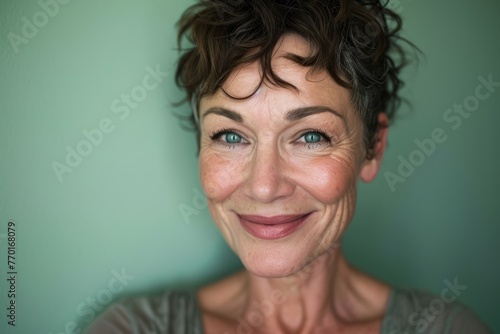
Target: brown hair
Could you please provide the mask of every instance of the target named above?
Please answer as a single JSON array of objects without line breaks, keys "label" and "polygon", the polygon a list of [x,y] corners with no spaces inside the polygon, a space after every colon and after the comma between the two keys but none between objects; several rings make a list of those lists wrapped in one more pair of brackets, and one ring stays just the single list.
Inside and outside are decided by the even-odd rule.
[{"label": "brown hair", "polygon": [[[403,84],[399,76],[401,68],[406,64],[408,56],[400,42],[405,42],[416,50],[415,46],[398,35],[402,25],[400,16],[377,0],[202,0],[185,11],[179,22],[178,45],[182,51],[182,41],[186,37],[194,46],[184,50],[179,60],[176,75],[176,85],[186,90],[188,101],[198,101],[202,96],[215,94],[233,71],[239,66],[259,61],[262,68],[262,80],[281,87],[296,88],[276,75],[270,65],[275,45],[284,33],[296,33],[310,43],[313,53],[305,58],[291,53],[287,58],[312,70],[326,70],[337,83],[351,91],[353,103],[363,119],[365,126],[364,141],[369,159],[376,141],[375,134],[379,126],[377,118],[379,113],[385,112],[391,121],[402,100],[398,93]],[[195,115],[190,115],[189,120],[199,135],[199,128],[195,121]],[[237,99],[249,98],[230,96]]]}]

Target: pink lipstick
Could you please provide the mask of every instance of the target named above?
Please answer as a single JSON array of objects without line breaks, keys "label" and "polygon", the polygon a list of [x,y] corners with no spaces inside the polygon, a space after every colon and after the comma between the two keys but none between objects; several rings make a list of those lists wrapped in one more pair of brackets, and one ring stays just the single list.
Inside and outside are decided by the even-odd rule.
[{"label": "pink lipstick", "polygon": [[306,220],[309,215],[309,214],[291,215],[285,215],[268,217],[253,215],[238,215],[241,224],[244,229],[254,237],[267,240],[271,240],[283,238],[291,234],[299,228]]}]

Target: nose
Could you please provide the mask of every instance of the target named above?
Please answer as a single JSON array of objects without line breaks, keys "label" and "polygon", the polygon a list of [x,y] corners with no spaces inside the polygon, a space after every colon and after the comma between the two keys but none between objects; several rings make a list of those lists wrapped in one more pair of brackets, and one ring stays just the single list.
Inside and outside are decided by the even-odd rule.
[{"label": "nose", "polygon": [[278,199],[285,198],[293,194],[294,190],[294,185],[289,176],[289,169],[290,167],[280,154],[278,148],[264,147],[258,147],[249,164],[245,189],[246,195],[256,202],[266,203],[270,203]]}]

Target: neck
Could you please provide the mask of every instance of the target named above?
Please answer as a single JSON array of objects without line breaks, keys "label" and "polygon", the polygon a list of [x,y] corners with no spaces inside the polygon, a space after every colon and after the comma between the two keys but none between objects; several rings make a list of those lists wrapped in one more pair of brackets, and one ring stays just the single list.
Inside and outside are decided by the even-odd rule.
[{"label": "neck", "polygon": [[335,248],[331,251],[327,251],[294,275],[282,278],[262,278],[246,272],[244,281],[246,295],[243,309],[241,313],[250,326],[259,327],[259,331],[276,333],[283,332],[291,333],[307,332],[319,326],[331,327],[337,324],[371,320],[385,309],[385,299],[380,297],[382,285],[378,289],[374,289],[374,281],[350,266],[343,257],[340,248]]}]

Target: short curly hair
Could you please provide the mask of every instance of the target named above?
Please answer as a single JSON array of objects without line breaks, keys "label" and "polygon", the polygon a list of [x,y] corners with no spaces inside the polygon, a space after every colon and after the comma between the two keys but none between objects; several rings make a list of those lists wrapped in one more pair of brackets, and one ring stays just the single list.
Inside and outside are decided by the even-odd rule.
[{"label": "short curly hair", "polygon": [[[400,36],[402,21],[400,16],[378,0],[202,0],[185,11],[178,23],[178,46],[182,53],[178,62],[175,79],[178,86],[186,91],[186,101],[196,101],[193,105],[193,113],[187,118],[197,133],[199,146],[200,129],[197,120],[197,102],[201,97],[214,95],[220,88],[229,96],[222,87],[227,78],[237,67],[259,61],[263,75],[261,83],[265,81],[272,85],[296,89],[297,88],[277,76],[270,65],[275,46],[284,33],[296,33],[311,45],[311,55],[304,57],[290,53],[287,58],[312,70],[326,70],[336,83],[350,90],[352,102],[364,121],[364,142],[368,159],[373,158],[373,149],[377,140],[375,135],[379,127],[378,113],[386,113],[391,122],[402,100],[399,93],[403,83],[400,77],[401,68],[408,62],[408,54],[403,47],[405,43],[416,49],[412,43]],[[183,50],[182,43],[186,37],[191,44],[189,48]],[[232,97],[240,100],[249,97]]]}]

